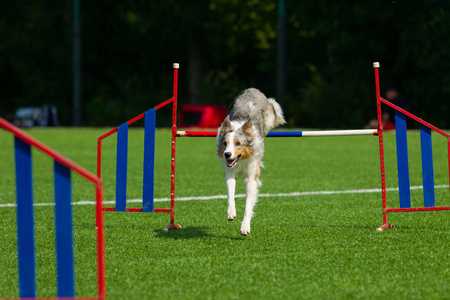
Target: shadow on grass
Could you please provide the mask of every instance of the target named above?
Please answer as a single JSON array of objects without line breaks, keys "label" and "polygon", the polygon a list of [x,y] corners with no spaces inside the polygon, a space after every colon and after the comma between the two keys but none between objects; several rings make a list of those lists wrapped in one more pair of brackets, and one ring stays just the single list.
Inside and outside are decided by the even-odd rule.
[{"label": "shadow on grass", "polygon": [[242,240],[242,237],[222,236],[217,236],[213,234],[208,233],[209,227],[204,226],[200,227],[183,227],[179,229],[174,229],[168,232],[157,229],[153,230],[156,237],[164,238],[169,239],[195,239],[210,238],[223,239]]},{"label": "shadow on grass", "polygon": [[165,238],[178,239],[193,239],[200,238],[213,237],[207,232],[209,228],[209,227],[204,226],[202,227],[189,227],[177,229],[173,229],[167,232],[160,229],[155,229],[154,232],[157,237]]}]

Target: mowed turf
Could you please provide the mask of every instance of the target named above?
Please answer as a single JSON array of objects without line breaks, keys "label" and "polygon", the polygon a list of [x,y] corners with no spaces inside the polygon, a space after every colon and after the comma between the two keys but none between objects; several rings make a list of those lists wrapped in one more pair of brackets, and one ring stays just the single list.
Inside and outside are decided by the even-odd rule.
[{"label": "mowed turf", "polygon": [[[388,222],[396,225],[395,229],[377,232],[376,228],[382,224],[381,193],[313,194],[279,197],[279,193],[358,190],[380,188],[378,137],[363,136],[358,137],[308,138],[267,138],[261,192],[273,195],[261,198],[256,207],[250,236],[242,237],[239,232],[245,199],[237,199],[238,217],[232,223],[226,220],[226,199],[181,201],[176,203],[176,221],[184,228],[166,233],[161,231],[169,222],[169,215],[162,213],[131,213],[105,212],[107,298],[112,299],[404,299],[444,299],[450,297],[450,246],[450,212],[388,213]],[[179,138],[177,146],[176,197],[226,195],[222,168],[215,156],[215,138]],[[92,296],[96,295],[95,222],[94,205],[73,205],[77,296]],[[96,138],[109,129],[31,129],[29,133],[94,173],[96,169]],[[54,297],[56,293],[53,206],[35,206],[36,238],[37,291],[39,297]],[[0,206],[0,297],[18,297],[15,208]],[[15,203],[13,139],[9,133],[0,130],[0,204]],[[143,129],[133,128],[129,133],[128,199],[142,198]],[[155,198],[170,197],[170,130],[157,130]],[[44,204],[53,202],[52,160],[33,150],[34,202]],[[105,186],[105,200],[113,200],[115,196],[115,135],[103,142],[103,175]],[[433,135],[435,185],[448,185],[447,141],[441,136]],[[421,185],[420,137],[418,132],[412,130],[408,134],[411,186]],[[395,133],[385,133],[387,187],[397,187],[395,144]],[[94,186],[73,172],[73,201],[94,200]],[[436,188],[437,206],[450,205],[449,188]],[[388,207],[398,207],[398,191],[388,192]],[[421,206],[422,190],[413,190],[413,206]],[[239,179],[237,193],[245,193],[243,181]],[[156,202],[156,207],[169,207],[169,202]]]}]

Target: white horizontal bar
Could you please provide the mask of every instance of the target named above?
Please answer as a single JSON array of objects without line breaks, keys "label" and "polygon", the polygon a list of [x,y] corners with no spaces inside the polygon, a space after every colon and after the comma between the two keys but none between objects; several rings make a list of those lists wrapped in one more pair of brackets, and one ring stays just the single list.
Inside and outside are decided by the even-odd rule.
[{"label": "white horizontal bar", "polygon": [[305,137],[309,137],[328,136],[344,136],[365,135],[374,135],[377,133],[377,129],[360,129],[358,130],[335,130],[315,131],[302,131],[302,136]]}]

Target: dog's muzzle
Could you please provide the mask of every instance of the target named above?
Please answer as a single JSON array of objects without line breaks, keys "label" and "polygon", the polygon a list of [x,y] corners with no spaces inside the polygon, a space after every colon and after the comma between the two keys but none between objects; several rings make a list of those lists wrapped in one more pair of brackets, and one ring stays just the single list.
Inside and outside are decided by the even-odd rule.
[{"label": "dog's muzzle", "polygon": [[227,167],[231,168],[235,166],[238,161],[240,160],[241,156],[242,155],[239,155],[235,158],[234,159],[230,159],[231,155],[230,153],[225,153],[225,155],[224,155],[226,159],[227,165]]}]

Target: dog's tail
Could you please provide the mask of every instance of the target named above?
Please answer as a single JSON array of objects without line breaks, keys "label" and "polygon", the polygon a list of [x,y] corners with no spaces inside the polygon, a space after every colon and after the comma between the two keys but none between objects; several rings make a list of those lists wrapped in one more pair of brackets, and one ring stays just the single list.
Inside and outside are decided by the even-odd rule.
[{"label": "dog's tail", "polygon": [[275,113],[275,120],[274,127],[276,127],[280,125],[286,124],[286,123],[281,106],[276,101],[274,98],[269,98],[268,100],[270,104],[273,108]]}]

